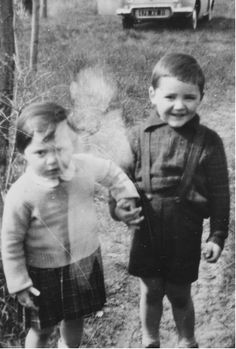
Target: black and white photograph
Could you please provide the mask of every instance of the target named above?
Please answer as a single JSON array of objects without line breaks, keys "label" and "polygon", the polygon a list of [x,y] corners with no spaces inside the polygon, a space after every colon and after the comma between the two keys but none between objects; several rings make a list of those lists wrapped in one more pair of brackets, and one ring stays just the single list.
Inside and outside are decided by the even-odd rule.
[{"label": "black and white photograph", "polygon": [[0,302],[0,348],[235,348],[235,0],[0,0]]}]

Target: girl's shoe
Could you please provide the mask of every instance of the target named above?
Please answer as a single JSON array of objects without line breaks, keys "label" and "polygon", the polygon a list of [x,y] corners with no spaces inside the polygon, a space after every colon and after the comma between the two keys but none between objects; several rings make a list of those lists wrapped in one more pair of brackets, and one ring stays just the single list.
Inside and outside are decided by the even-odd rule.
[{"label": "girl's shoe", "polygon": [[58,348],[69,348],[65,343],[62,338],[59,338],[58,343]]},{"label": "girl's shoe", "polygon": [[148,344],[150,345],[145,346],[145,348],[160,348],[160,342],[154,342],[152,343]]}]

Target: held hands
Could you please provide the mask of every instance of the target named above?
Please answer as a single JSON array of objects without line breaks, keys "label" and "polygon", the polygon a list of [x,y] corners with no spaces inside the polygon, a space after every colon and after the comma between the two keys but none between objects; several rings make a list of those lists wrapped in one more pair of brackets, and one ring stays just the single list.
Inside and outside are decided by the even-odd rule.
[{"label": "held hands", "polygon": [[207,262],[211,263],[215,263],[219,258],[221,254],[222,249],[221,248],[219,245],[211,241],[210,241],[208,242],[207,242],[203,253],[205,258]]},{"label": "held hands", "polygon": [[38,309],[38,308],[34,303],[32,299],[32,295],[35,296],[39,296],[40,294],[40,292],[35,288],[31,286],[31,287],[28,288],[24,290],[17,293],[16,295],[18,300],[21,305],[27,308],[31,308],[37,311]]},{"label": "held hands", "polygon": [[144,218],[144,217],[140,215],[142,208],[140,207],[136,207],[136,200],[134,199],[122,199],[117,202],[115,210],[115,215],[116,213],[117,218],[125,223],[130,227],[137,228],[139,228],[139,225]]}]

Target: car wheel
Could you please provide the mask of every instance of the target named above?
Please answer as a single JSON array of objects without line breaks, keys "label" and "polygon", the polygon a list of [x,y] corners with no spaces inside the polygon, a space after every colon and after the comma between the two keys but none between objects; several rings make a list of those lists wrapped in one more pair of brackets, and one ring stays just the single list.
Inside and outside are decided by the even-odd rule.
[{"label": "car wheel", "polygon": [[190,25],[193,30],[196,30],[198,25],[198,15],[197,10],[198,9],[194,8],[192,13],[190,17]]},{"label": "car wheel", "polygon": [[133,18],[129,16],[126,16],[122,18],[122,23],[123,29],[129,29],[133,28],[134,24],[134,22]]},{"label": "car wheel", "polygon": [[208,13],[207,17],[208,21],[211,21],[213,14],[214,0],[212,0],[211,2],[210,0],[210,4]]}]

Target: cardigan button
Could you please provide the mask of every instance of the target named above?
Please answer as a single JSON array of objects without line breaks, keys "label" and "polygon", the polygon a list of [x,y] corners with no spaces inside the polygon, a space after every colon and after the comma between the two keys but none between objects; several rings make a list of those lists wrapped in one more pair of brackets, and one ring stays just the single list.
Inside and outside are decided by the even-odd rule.
[{"label": "cardigan button", "polygon": [[152,194],[148,193],[147,192],[146,196],[148,200],[152,200],[153,196]]}]

